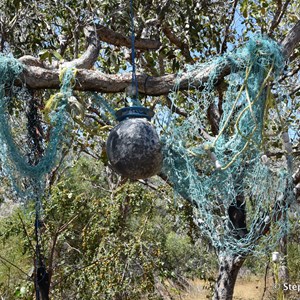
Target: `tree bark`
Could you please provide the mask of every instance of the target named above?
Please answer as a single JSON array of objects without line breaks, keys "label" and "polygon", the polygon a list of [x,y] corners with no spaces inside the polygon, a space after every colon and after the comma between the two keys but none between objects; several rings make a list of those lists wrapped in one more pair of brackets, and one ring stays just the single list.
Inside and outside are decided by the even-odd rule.
[{"label": "tree bark", "polygon": [[232,300],[234,291],[235,284],[237,277],[239,271],[244,262],[246,257],[238,255],[230,254],[225,252],[221,252],[218,256],[219,264],[219,272],[214,292],[213,300]]},{"label": "tree bark", "polygon": [[[105,74],[98,71],[85,69],[92,66],[98,56],[99,48],[99,44],[97,44],[97,36],[93,36],[92,33],[87,32],[86,35],[91,42],[86,52],[77,60],[63,63],[62,67],[72,66],[78,68],[74,89],[86,91],[95,91],[105,93],[113,93],[124,92],[131,82],[131,73],[115,74]],[[201,88],[210,78],[211,72],[215,72],[215,68],[219,68],[217,73],[216,84],[220,82],[224,77],[230,73],[230,63],[228,62],[221,67],[213,63],[206,66],[201,69],[182,73],[180,77],[176,74],[171,74],[158,77],[154,77],[143,74],[137,74],[138,87],[140,92],[146,95],[158,96],[168,94],[177,85],[179,90],[185,90],[190,88],[189,81],[193,78],[195,88]],[[38,59],[30,56],[26,56],[19,59],[25,66],[24,71],[18,84],[26,83],[27,87],[34,89],[58,89],[60,85],[58,65],[46,66]],[[283,53],[287,59],[293,52],[300,42],[300,21],[298,21],[281,43]],[[102,30],[98,29],[98,39]],[[148,43],[146,48],[149,48]]]}]

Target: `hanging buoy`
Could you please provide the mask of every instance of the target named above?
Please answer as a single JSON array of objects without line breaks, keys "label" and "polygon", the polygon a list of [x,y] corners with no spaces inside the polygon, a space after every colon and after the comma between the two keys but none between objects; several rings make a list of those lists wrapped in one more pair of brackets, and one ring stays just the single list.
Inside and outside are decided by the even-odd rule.
[{"label": "hanging buoy", "polygon": [[122,176],[133,179],[143,179],[148,178],[159,173],[162,165],[162,154],[160,141],[158,135],[152,125],[149,121],[154,114],[151,110],[144,107],[126,107],[116,112],[117,120],[121,122],[112,129],[107,140],[106,147],[108,158],[113,169]]}]

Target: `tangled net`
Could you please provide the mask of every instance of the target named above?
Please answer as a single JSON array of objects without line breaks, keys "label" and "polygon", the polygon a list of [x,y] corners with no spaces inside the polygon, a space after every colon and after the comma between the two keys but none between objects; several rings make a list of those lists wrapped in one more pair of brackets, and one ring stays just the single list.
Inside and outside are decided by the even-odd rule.
[{"label": "tangled net", "polygon": [[[67,100],[72,94],[72,80],[74,76],[72,69],[65,70],[62,74],[61,79],[61,91],[53,96],[53,101],[57,102],[56,109],[49,114],[49,119],[51,130],[48,142],[42,156],[33,164],[28,157],[28,153],[22,152],[14,136],[17,129],[11,124],[9,111],[8,107],[10,102],[23,96],[25,101],[28,100],[25,96],[26,92],[15,88],[14,84],[23,70],[22,64],[17,60],[10,56],[2,56],[0,58],[0,113],[0,154],[2,174],[10,178],[18,195],[24,200],[29,198],[33,199],[41,197],[43,193],[45,184],[45,177],[55,165],[57,156],[58,148],[61,144],[63,137],[62,133],[68,118],[66,110],[67,104]],[[29,184],[25,183],[26,179]]]},{"label": "tangled net", "polygon": [[[264,131],[267,119],[271,85],[283,69],[284,60],[279,46],[271,40],[259,37],[248,42],[243,48],[219,58],[205,65],[201,64],[190,67],[189,71],[193,74],[210,65],[214,71],[210,75],[202,90],[195,89],[197,77],[188,77],[190,88],[186,100],[192,112],[183,122],[173,115],[167,121],[167,129],[163,128],[161,136],[163,145],[164,159],[163,173],[178,193],[195,205],[198,224],[203,234],[209,238],[212,244],[218,251],[240,255],[260,253],[256,246],[259,241],[266,248],[273,248],[280,237],[287,233],[287,210],[293,200],[291,176],[292,169],[291,158],[287,154],[287,161],[276,168],[269,162],[265,154],[266,137]],[[8,103],[15,97],[12,87],[23,69],[22,65],[11,57],[0,56],[0,156],[3,173],[12,180],[16,191],[22,191],[28,197],[40,198],[44,190],[45,177],[55,165],[58,150],[63,140],[63,130],[69,118],[66,111],[68,99],[72,96],[74,70],[69,69],[62,72],[60,92],[54,95],[53,101],[57,103],[56,108],[49,115],[51,131],[50,137],[42,156],[35,164],[29,163],[27,155],[21,152],[15,141],[12,127],[9,123]],[[210,141],[204,141],[201,131],[208,122],[206,113],[211,105],[217,105],[218,100],[214,92],[218,75],[225,65],[230,65],[230,74],[226,78],[227,87],[222,104],[222,113],[217,136]],[[114,111],[100,95],[93,94],[94,102],[104,111],[114,115]],[[181,100],[176,86],[171,96],[174,105]],[[20,178],[28,178],[30,183],[25,187],[20,184]],[[288,134],[284,133],[284,143],[288,146]],[[167,114],[158,114],[160,121]]]},{"label": "tangled net", "polygon": [[[217,251],[237,255],[258,254],[264,249],[272,249],[288,229],[286,212],[293,199],[291,176],[291,158],[287,153],[287,160],[277,168],[272,165],[265,154],[266,137],[264,131],[268,115],[268,103],[270,96],[271,82],[275,80],[283,69],[284,61],[280,48],[273,40],[257,37],[248,42],[243,48],[219,58],[209,63],[215,70],[201,91],[189,93],[186,99],[192,110],[188,118],[181,122],[173,117],[169,119],[167,128],[162,135],[164,156],[163,172],[178,194],[189,200],[196,207],[197,223],[203,235],[207,236]],[[206,113],[212,105],[217,105],[218,100],[213,92],[219,72],[226,65],[230,66],[230,74],[225,78],[227,87],[222,104],[222,114],[219,124],[218,134],[210,141],[204,141],[201,131],[208,122]],[[176,88],[171,98],[175,106],[180,100]],[[200,70],[207,66],[203,64],[191,67],[190,71]],[[288,146],[288,134],[284,133],[284,144]],[[189,78],[191,88],[196,82],[194,78]],[[264,246],[257,248],[258,241]]]}]

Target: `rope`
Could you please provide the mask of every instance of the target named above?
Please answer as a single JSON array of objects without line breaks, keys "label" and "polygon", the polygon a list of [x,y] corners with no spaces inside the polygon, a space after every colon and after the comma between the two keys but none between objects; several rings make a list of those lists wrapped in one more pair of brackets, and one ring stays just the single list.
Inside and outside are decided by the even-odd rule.
[{"label": "rope", "polygon": [[131,54],[132,64],[132,89],[134,89],[133,98],[133,102],[136,102],[135,105],[137,105],[139,101],[138,100],[138,85],[136,73],[136,65],[135,60],[136,56],[135,47],[135,32],[134,19],[134,15],[133,0],[130,0],[130,9],[131,29],[131,50],[132,56]]}]

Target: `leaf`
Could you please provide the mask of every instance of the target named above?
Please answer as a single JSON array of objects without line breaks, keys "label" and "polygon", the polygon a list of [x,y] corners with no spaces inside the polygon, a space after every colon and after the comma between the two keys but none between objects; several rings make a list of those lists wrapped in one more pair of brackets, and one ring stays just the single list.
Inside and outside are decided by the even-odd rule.
[{"label": "leaf", "polygon": [[43,61],[52,56],[51,55],[49,51],[50,50],[45,49],[41,51],[38,53],[38,55],[41,61]]},{"label": "leaf", "polygon": [[52,51],[53,56],[57,59],[59,60],[63,60],[63,57],[60,55],[61,54],[56,51]]},{"label": "leaf", "polygon": [[245,19],[246,18],[247,20],[248,16],[248,0],[244,0],[241,5],[241,11]]},{"label": "leaf", "polygon": [[59,101],[62,97],[63,95],[61,93],[57,93],[57,94],[52,95],[46,103],[45,107],[44,108],[45,117],[46,121],[50,122],[49,118],[49,114],[52,110],[56,109],[57,106]]}]

